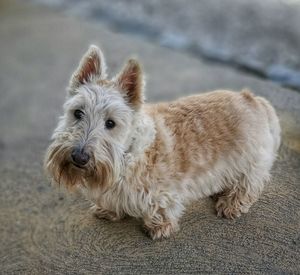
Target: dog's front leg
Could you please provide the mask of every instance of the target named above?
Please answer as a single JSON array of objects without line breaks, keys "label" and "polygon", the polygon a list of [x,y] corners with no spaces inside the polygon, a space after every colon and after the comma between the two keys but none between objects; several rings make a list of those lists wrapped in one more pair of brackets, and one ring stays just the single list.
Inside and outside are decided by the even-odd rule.
[{"label": "dog's front leg", "polygon": [[143,222],[144,220],[144,226],[146,231],[153,240],[170,237],[173,233],[179,230],[178,221],[177,219],[171,219],[165,215],[165,209],[160,209],[153,215],[144,217]]},{"label": "dog's front leg", "polygon": [[95,216],[100,219],[106,219],[112,221],[117,221],[123,218],[124,216],[123,214],[119,214],[115,212],[108,210],[107,210],[103,208],[98,206],[99,205],[94,204],[90,209],[91,213]]}]

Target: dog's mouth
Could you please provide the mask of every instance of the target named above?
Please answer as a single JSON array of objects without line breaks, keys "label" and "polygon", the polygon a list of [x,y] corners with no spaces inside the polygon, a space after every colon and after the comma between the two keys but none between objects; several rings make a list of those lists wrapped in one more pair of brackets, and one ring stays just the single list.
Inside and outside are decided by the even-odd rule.
[{"label": "dog's mouth", "polygon": [[81,169],[81,170],[86,168],[87,165],[83,165],[77,164],[73,162],[70,163],[77,168]]}]

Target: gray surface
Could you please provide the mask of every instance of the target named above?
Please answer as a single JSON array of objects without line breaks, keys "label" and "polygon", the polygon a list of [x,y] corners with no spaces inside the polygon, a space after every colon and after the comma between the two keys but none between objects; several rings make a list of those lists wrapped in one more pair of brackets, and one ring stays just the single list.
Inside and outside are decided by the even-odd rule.
[{"label": "gray surface", "polygon": [[92,0],[88,1],[82,0],[33,0],[64,10],[67,14],[78,15],[88,20],[94,20],[102,22],[120,32],[127,32],[147,38],[169,47],[183,50],[198,56],[203,56],[245,67],[276,81],[300,89],[300,2],[293,0],[216,0],[212,1],[200,0],[191,0],[187,1],[177,0],[113,0]]},{"label": "gray surface", "polygon": [[[77,19],[67,18],[57,13],[26,4],[14,5],[12,1],[0,1],[0,95],[0,273],[5,274],[46,274],[121,273],[132,274],[217,273],[298,273],[300,268],[300,241],[299,237],[300,219],[299,185],[300,147],[300,94],[277,86],[269,82],[258,80],[223,66],[212,65],[135,39],[126,35],[114,34],[100,25],[83,23]],[[148,76],[147,96],[149,100],[171,99],[184,94],[220,88],[240,89],[246,86],[271,100],[279,112],[284,132],[284,139],[279,158],[273,170],[273,178],[259,201],[253,206],[250,213],[235,221],[230,221],[216,218],[213,208],[213,203],[209,198],[193,204],[181,221],[181,231],[169,240],[153,242],[142,233],[140,221],[129,219],[116,223],[96,219],[87,214],[87,203],[81,197],[71,196],[50,186],[42,172],[42,160],[51,132],[55,125],[65,96],[64,88],[72,71],[82,54],[91,42],[101,45],[106,55],[109,66],[115,73],[129,54],[133,53],[139,56],[143,63]]]}]

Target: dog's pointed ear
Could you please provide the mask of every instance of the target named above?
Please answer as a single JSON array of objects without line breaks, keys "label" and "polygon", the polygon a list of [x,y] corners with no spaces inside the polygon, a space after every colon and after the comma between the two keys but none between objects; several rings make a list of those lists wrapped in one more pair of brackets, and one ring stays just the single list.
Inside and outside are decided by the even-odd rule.
[{"label": "dog's pointed ear", "polygon": [[138,61],[134,59],[130,59],[125,65],[119,74],[115,77],[114,81],[117,86],[120,90],[120,92],[124,94],[126,99],[127,99],[129,104],[136,110],[140,108],[144,101],[144,97],[143,93],[144,87],[144,78],[143,74],[142,69]]},{"label": "dog's pointed ear", "polygon": [[106,66],[105,62],[104,57],[100,49],[96,45],[91,45],[88,50],[84,55],[81,60],[78,67],[71,77],[68,89],[72,95],[78,87],[83,84],[91,81],[94,79],[104,79],[107,77],[106,72]]}]

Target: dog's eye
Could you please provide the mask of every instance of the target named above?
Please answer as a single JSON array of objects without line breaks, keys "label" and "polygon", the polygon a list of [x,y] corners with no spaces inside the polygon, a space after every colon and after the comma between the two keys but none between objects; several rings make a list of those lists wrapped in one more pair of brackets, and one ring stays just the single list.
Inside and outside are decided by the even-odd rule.
[{"label": "dog's eye", "polygon": [[115,123],[113,120],[109,119],[105,122],[105,126],[107,129],[111,129],[114,128],[116,124]]},{"label": "dog's eye", "polygon": [[83,118],[84,114],[84,112],[80,110],[75,110],[74,113],[74,115],[76,119],[80,119]]}]

